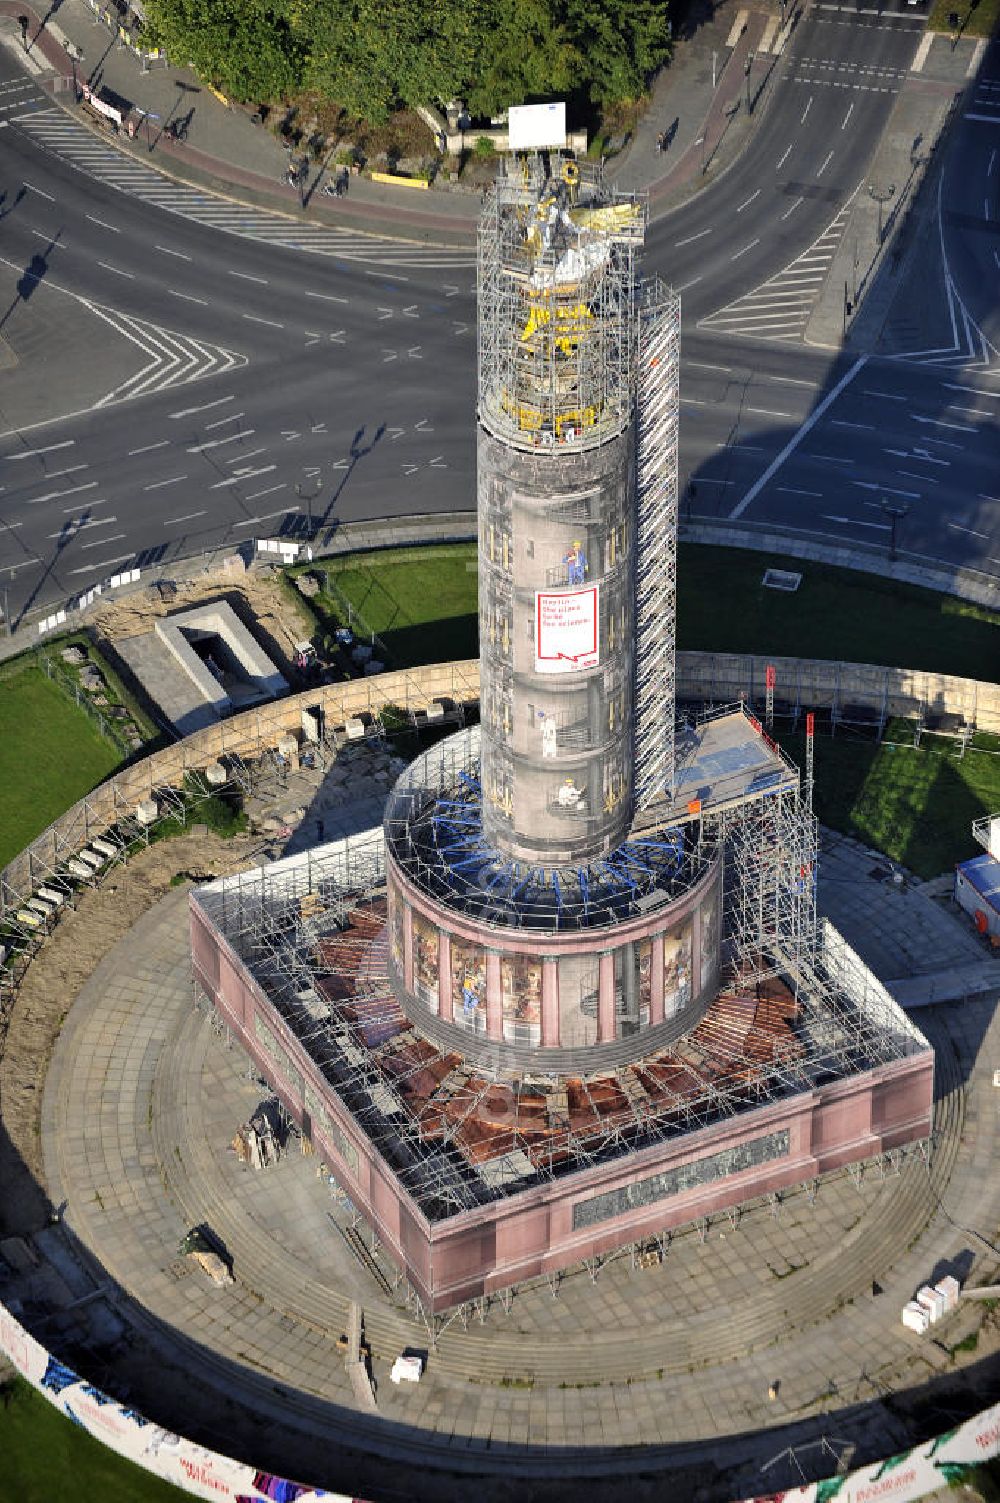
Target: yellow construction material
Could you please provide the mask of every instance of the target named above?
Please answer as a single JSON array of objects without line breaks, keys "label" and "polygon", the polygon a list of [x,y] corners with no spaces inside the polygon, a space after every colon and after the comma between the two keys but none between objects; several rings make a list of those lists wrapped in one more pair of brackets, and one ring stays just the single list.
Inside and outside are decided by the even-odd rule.
[{"label": "yellow construction material", "polygon": [[389,173],[372,171],[370,177],[372,181],[379,182],[423,190],[428,190],[430,185],[426,180],[406,177]]}]

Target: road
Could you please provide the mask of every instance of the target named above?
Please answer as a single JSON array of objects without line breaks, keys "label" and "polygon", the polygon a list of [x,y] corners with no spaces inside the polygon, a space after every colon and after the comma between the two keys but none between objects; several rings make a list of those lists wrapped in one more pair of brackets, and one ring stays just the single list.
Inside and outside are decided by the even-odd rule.
[{"label": "road", "polygon": [[[125,159],[67,118],[0,52],[0,440],[0,584],[14,618],[84,591],[117,570],[275,534],[296,536],[354,520],[474,507],[475,279],[472,255],[310,227],[199,193]],[[803,319],[832,256],[829,228],[858,184],[918,45],[921,24],[908,14],[875,16],[820,4],[805,15],[780,59],[766,116],[741,161],[692,202],[651,226],[645,265],[682,289],[685,312],[682,443],[687,515],[898,547],[934,559],[1000,569],[996,460],[997,378],[961,359],[854,360],[802,344]],[[945,173],[941,237],[955,287],[980,286],[986,258],[996,255],[996,161],[984,158],[987,214],[971,235],[963,223],[976,209],[966,172]],[[955,141],[986,152],[999,133],[990,121],[965,119]],[[982,328],[995,328],[995,278],[972,295]],[[1000,94],[995,57],[989,57],[981,84],[985,99]]]}]

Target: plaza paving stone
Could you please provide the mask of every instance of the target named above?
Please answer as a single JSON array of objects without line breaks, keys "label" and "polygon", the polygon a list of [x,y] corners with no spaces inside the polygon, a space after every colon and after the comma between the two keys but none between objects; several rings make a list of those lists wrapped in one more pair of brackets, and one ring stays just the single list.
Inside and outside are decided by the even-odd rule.
[{"label": "plaza paving stone", "polygon": [[[937,1267],[965,1253],[973,1281],[992,1279],[998,1262],[988,1245],[1000,1220],[1000,1187],[990,1172],[998,1144],[991,1071],[1000,1065],[1000,1025],[994,1023],[995,995],[924,1009],[917,1019],[939,1051],[938,1140],[929,1170],[916,1156],[897,1174],[840,1175],[785,1198],[775,1217],[766,1206],[751,1207],[737,1220],[674,1236],[663,1265],[639,1272],[625,1256],[605,1266],[595,1281],[579,1269],[562,1278],[557,1299],[544,1281],[518,1292],[508,1313],[500,1304],[439,1334],[419,1387],[390,1385],[387,1368],[404,1346],[429,1346],[427,1328],[401,1297],[385,1298],[336,1233],[348,1216],[309,1158],[293,1154],[263,1173],[240,1164],[228,1144],[262,1097],[244,1058],[194,1005],[187,947],[186,894],[179,890],[152,909],[99,967],[75,1000],[48,1071],[43,1110],[43,1141],[50,1199],[67,1202],[64,1223],[159,1326],[159,1342],[199,1354],[198,1382],[219,1394],[244,1392],[262,1438],[287,1423],[294,1394],[297,1423],[391,1456],[418,1454],[415,1426],[435,1436],[425,1456],[440,1467],[468,1466],[493,1476],[496,1490],[527,1458],[499,1454],[497,1446],[567,1447],[576,1469],[609,1465],[600,1448],[636,1447],[616,1466],[651,1472],[694,1455],[721,1455],[720,1442],[870,1400],[877,1384],[906,1384],[949,1363],[947,1352],[902,1330],[899,1308]],[[847,845],[838,848],[832,883],[867,882],[862,899],[835,894],[825,906],[853,945],[870,930],[869,954],[902,975],[923,974],[931,950],[901,949],[878,933],[883,922],[895,934],[900,909],[920,927],[930,898],[869,874],[876,862]],[[380,1420],[358,1414],[336,1346],[352,1297],[362,1300],[378,1386]],[[234,1258],[235,1286],[218,1291],[176,1251],[187,1228],[205,1220]],[[977,943],[947,909],[935,903],[932,948],[940,964],[965,964]],[[900,1432],[891,1414],[874,1408],[855,1424],[868,1445],[891,1449]],[[940,1329],[942,1345],[955,1342],[955,1324]],[[766,1434],[742,1454],[767,1452]]]}]

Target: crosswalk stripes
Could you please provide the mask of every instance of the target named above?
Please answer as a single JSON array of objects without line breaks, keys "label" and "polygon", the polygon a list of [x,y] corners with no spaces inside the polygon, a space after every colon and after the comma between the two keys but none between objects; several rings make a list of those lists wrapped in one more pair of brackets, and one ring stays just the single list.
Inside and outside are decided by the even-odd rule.
[{"label": "crosswalk stripes", "polygon": [[314,254],[385,267],[460,269],[476,265],[472,249],[450,250],[444,247],[419,245],[335,227],[296,222],[277,213],[242,205],[181,184],[103,143],[56,107],[10,117],[12,122],[42,146],[96,180],[154,206],[205,225],[244,237]]},{"label": "crosswalk stripes", "polygon": [[964,113],[964,118],[976,121],[1000,125],[1000,80],[981,79],[977,81],[973,97]]},{"label": "crosswalk stripes", "polygon": [[83,306],[141,349],[148,358],[146,364],[94,404],[95,408],[107,407],[117,402],[174,388],[212,376],[224,374],[247,364],[247,356],[183,335],[81,298]]},{"label": "crosswalk stripes", "polygon": [[844,231],[851,205],[856,194],[856,188],[826,230],[790,264],[752,291],[700,321],[698,327],[723,331],[730,334],[784,341],[797,341],[801,338]]}]

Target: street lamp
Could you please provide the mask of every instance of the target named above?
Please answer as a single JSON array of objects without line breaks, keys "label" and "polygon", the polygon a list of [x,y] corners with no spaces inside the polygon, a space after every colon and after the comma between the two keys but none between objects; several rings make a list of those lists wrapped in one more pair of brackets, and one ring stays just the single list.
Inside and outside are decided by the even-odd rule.
[{"label": "street lamp", "polygon": [[312,504],[319,494],[321,489],[321,480],[317,477],[311,477],[304,482],[297,482],[295,487],[297,496],[307,506],[308,526],[308,537],[311,542],[314,535]]},{"label": "street lamp", "polygon": [[898,522],[905,518],[909,511],[909,506],[904,502],[894,503],[882,496],[881,501],[882,512],[889,518],[890,532],[889,557],[890,563],[896,559],[897,528]]},{"label": "street lamp", "polygon": [[751,84],[750,77],[753,64],[755,60],[755,52],[749,52],[745,62],[746,98],[746,108],[748,116],[751,112]]},{"label": "street lamp", "polygon": [[867,190],[869,195],[878,205],[878,223],[877,246],[881,247],[883,241],[884,227],[883,213],[885,204],[893,198],[896,190],[895,185],[891,183],[883,189],[870,182]]}]

